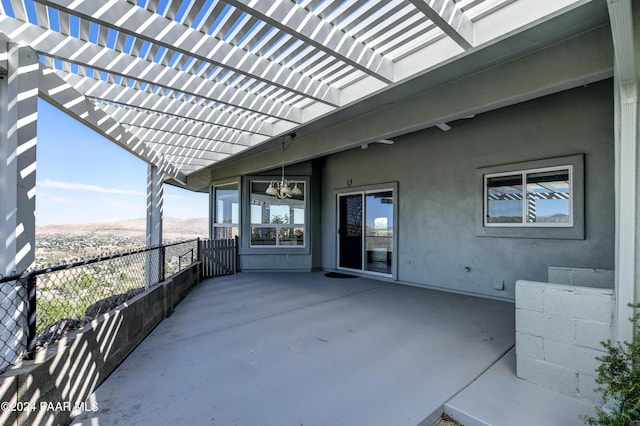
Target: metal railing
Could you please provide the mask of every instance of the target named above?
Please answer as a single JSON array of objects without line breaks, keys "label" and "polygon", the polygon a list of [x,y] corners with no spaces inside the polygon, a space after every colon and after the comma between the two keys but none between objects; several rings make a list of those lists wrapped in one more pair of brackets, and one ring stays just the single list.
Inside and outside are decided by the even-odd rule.
[{"label": "metal railing", "polygon": [[68,332],[78,328],[100,315],[114,308],[134,296],[158,284],[198,260],[199,239],[111,254],[63,265],[59,265],[0,278],[0,374],[22,357],[31,358],[38,346],[44,346],[59,339]]}]

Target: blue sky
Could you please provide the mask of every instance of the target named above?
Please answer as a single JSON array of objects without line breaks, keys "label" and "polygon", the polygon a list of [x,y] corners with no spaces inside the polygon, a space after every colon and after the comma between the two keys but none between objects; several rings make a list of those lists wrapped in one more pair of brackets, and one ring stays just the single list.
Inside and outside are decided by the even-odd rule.
[{"label": "blue sky", "polygon": [[[146,213],[146,183],[147,164],[122,148],[43,101],[39,99],[38,122],[36,224],[76,223],[121,220],[144,217]],[[192,218],[208,216],[208,194],[196,193],[171,186],[164,185],[164,217]]]}]

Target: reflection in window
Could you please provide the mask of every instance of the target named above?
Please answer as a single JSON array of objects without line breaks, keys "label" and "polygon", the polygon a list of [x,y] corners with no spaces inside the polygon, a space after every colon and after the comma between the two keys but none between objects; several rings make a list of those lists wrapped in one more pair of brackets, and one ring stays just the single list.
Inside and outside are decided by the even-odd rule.
[{"label": "reflection in window", "polygon": [[387,274],[391,274],[392,257],[393,249],[393,191],[385,191],[383,192],[368,193],[366,196],[366,207],[365,211],[366,229],[365,239],[366,253],[366,270],[369,271]]},{"label": "reflection in window", "polygon": [[527,223],[566,224],[570,224],[570,200],[569,169],[542,172],[527,174]]},{"label": "reflection in window", "polygon": [[265,193],[270,182],[251,181],[250,208],[251,238],[251,246],[274,246],[278,247],[293,246],[304,246],[305,222],[305,182],[298,182],[298,188],[302,191],[302,195],[280,199]]},{"label": "reflection in window", "polygon": [[214,210],[213,215],[214,219],[212,239],[221,239],[232,239],[239,235],[239,197],[238,182],[225,185],[214,187]]},{"label": "reflection in window", "polygon": [[485,175],[485,226],[572,226],[571,173],[571,165],[551,168],[513,172],[507,174]]},{"label": "reflection in window", "polygon": [[523,215],[522,190],[522,174],[517,175],[512,175],[492,177],[488,177],[486,181],[487,201],[487,223],[521,224]]}]

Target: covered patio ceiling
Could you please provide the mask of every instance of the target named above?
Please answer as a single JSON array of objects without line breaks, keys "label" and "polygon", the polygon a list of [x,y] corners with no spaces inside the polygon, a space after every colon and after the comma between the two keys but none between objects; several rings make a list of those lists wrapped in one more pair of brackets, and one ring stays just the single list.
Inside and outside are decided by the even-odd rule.
[{"label": "covered patio ceiling", "polygon": [[[146,161],[160,166],[170,181],[194,189],[203,189],[189,184],[189,176],[244,153],[271,148],[289,133],[307,134],[404,97],[470,73],[551,42],[607,17],[605,1],[569,0],[287,0],[111,0],[104,2],[88,0],[0,0],[0,40],[27,44],[38,53],[40,61],[40,96]],[[537,32],[536,38],[517,36],[559,17],[565,17],[563,25]],[[437,75],[437,70],[459,64],[460,71]],[[5,67],[0,55],[0,73]],[[473,53],[475,60],[465,62]]]}]

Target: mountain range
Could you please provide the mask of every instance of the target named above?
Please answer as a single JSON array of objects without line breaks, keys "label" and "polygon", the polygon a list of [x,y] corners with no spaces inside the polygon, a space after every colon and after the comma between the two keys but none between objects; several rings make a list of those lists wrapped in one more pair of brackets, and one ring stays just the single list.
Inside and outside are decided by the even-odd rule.
[{"label": "mountain range", "polygon": [[[36,226],[36,236],[91,236],[110,236],[126,238],[134,238],[139,237],[144,239],[146,232],[146,218],[136,218],[127,220],[103,222],[75,223],[65,224],[48,224]],[[163,240],[181,240],[197,238],[208,238],[208,218],[179,218],[165,217],[163,220]]]}]

